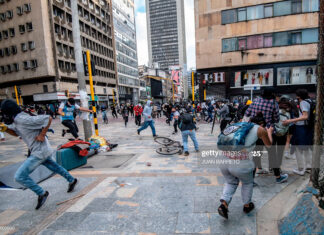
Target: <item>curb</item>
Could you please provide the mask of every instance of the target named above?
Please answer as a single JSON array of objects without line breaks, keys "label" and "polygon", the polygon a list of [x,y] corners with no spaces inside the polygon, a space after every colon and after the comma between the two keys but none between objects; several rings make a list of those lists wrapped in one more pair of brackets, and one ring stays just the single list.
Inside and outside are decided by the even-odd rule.
[{"label": "curb", "polygon": [[295,207],[298,202],[300,197],[303,195],[299,193],[309,183],[309,179],[308,175],[297,179],[286,187],[279,193],[269,201],[260,209],[258,211],[256,217],[257,234],[270,235],[279,234],[278,222],[287,216],[291,210]]}]

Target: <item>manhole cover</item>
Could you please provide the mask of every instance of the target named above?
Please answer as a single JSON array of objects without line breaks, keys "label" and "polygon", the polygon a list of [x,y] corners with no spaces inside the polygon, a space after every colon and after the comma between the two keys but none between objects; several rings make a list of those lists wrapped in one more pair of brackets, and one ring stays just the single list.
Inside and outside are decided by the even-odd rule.
[{"label": "manhole cover", "polygon": [[107,154],[105,155],[96,155],[88,159],[87,165],[85,167],[93,166],[91,167],[93,168],[119,168],[124,166],[129,160],[135,156],[135,154],[121,155],[117,155]]}]

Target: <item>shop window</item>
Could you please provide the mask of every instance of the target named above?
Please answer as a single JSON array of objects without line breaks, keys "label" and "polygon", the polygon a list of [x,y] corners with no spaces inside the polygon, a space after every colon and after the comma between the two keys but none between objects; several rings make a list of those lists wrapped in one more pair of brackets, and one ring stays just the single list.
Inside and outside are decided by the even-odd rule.
[{"label": "shop window", "polygon": [[277,80],[278,85],[284,85],[305,84],[315,84],[316,82],[316,68],[315,64],[310,66],[293,67],[279,68],[277,70],[277,76],[278,82]]},{"label": "shop window", "polygon": [[233,10],[229,10],[223,11],[221,12],[222,24],[227,24],[237,22],[237,10],[235,9],[231,9]]},{"label": "shop window", "polygon": [[25,33],[26,30],[25,25],[19,25],[19,31],[21,34]]},{"label": "shop window", "polygon": [[278,2],[274,3],[274,16],[280,16],[287,15],[291,14],[291,9],[292,9],[291,5],[291,1],[281,1],[283,2]]},{"label": "shop window", "polygon": [[292,14],[294,14],[301,13],[302,11],[302,0],[292,0],[291,4],[292,6]]},{"label": "shop window", "polygon": [[222,42],[222,51],[225,52],[236,51],[237,49],[237,39],[235,38],[231,38],[229,39],[223,39]]},{"label": "shop window", "polygon": [[264,16],[265,18],[269,17],[273,17],[273,4],[267,4],[269,5],[265,5],[264,8]]},{"label": "shop window", "polygon": [[14,37],[15,35],[15,29],[13,28],[9,28],[9,33],[11,37]]},{"label": "shop window", "polygon": [[319,11],[319,0],[303,0],[302,7],[303,12],[312,12]]},{"label": "shop window", "polygon": [[28,22],[27,24],[26,22],[26,28],[28,32],[33,30],[33,27],[32,22]]},{"label": "shop window", "polygon": [[273,38],[272,34],[268,35],[264,35],[264,47],[272,47],[273,45]]},{"label": "shop window", "polygon": [[306,29],[302,31],[302,43],[317,43],[318,41],[319,34],[318,33],[318,29],[316,28],[314,29]]},{"label": "shop window", "polygon": [[251,36],[247,37],[247,49],[251,49],[262,48],[263,46],[263,35],[254,35],[256,36]]},{"label": "shop window", "polygon": [[241,8],[239,9],[238,10],[238,19],[239,23],[241,21],[246,21],[246,8]]},{"label": "shop window", "polygon": [[292,32],[291,35],[291,44],[293,45],[297,44],[301,44],[302,42],[302,33],[300,32]]},{"label": "shop window", "polygon": [[246,44],[246,38],[239,38],[238,41],[238,49],[241,50],[246,50],[247,49]]},{"label": "shop window", "polygon": [[279,33],[274,33],[273,36],[273,46],[285,46],[289,45],[289,36],[288,32],[277,32]]},{"label": "shop window", "polygon": [[264,7],[263,5],[259,5],[259,6],[248,7],[247,10],[247,20],[252,20],[264,18]]}]

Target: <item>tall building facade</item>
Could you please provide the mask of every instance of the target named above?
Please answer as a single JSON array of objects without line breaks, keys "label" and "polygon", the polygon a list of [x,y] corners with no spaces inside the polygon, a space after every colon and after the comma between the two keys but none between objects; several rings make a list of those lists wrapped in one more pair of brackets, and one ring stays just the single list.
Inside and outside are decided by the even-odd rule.
[{"label": "tall building facade", "polygon": [[[14,85],[21,89],[23,103],[58,101],[65,98],[64,91],[69,91],[70,94],[78,94],[78,87],[72,30],[71,0],[51,0],[47,1],[31,0],[24,0],[20,1],[0,1],[0,83],[0,98],[14,98]],[[112,89],[116,87],[115,49],[112,21],[112,13],[111,2],[106,0],[78,0],[79,21],[81,34],[82,51],[90,50],[92,60],[96,66],[97,74],[94,78],[94,86],[98,101],[107,101],[108,97],[112,97]],[[90,94],[89,84],[86,88]]]},{"label": "tall building facade", "polygon": [[139,102],[139,94],[140,82],[138,76],[138,61],[137,57],[136,34],[135,20],[134,7],[134,0],[113,0],[113,12],[115,36],[116,50],[116,54],[118,73],[118,84],[119,98],[120,102],[126,102],[131,101],[135,103]]},{"label": "tall building facade", "polygon": [[201,74],[201,79],[208,82],[207,96],[223,98],[240,99],[244,96],[249,96],[250,91],[243,88],[248,85],[261,88],[255,93],[259,95],[264,87],[275,87],[278,93],[294,95],[297,88],[306,88],[314,97],[317,75],[316,66],[317,54],[318,32],[319,0],[276,0],[226,1],[196,0],[195,6],[196,48],[197,71]]},{"label": "tall building facade", "polygon": [[[154,64],[158,63],[160,69],[165,70],[169,70],[170,67],[175,66],[179,66],[182,74],[184,74],[187,69],[186,44],[185,23],[184,0],[146,0],[147,25],[148,37],[149,61],[149,65],[151,68]],[[180,85],[182,96],[187,96],[187,82],[182,75]]]}]

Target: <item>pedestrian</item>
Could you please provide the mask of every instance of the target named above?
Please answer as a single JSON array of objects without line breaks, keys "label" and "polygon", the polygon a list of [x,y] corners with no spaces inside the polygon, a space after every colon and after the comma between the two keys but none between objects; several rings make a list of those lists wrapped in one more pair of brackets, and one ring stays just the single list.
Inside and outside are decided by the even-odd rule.
[{"label": "pedestrian", "polygon": [[178,121],[179,129],[181,130],[183,145],[184,150],[184,154],[185,156],[189,156],[188,145],[188,137],[189,135],[192,141],[193,141],[196,152],[199,152],[199,145],[197,140],[195,131],[196,127],[194,123],[193,116],[188,112],[183,112],[180,116]]},{"label": "pedestrian", "polygon": [[[224,130],[226,133],[228,128],[232,130],[226,138],[221,137],[226,135],[221,133],[218,138],[218,149],[221,146],[230,146],[234,149],[234,145],[228,145],[221,141],[227,141],[231,142],[235,137],[244,138],[244,148],[236,148],[234,156],[230,155],[231,151],[223,151],[223,155],[221,157],[224,161],[230,159],[230,161],[239,161],[239,164],[235,164],[235,165],[228,163],[220,165],[221,172],[225,179],[225,183],[222,196],[220,200],[221,204],[218,209],[218,213],[224,218],[228,219],[228,207],[237,188],[240,182],[242,183],[241,195],[244,206],[243,207],[243,211],[247,213],[251,212],[255,207],[252,201],[253,189],[253,174],[255,166],[253,160],[250,160],[249,155],[255,148],[257,140],[260,139],[268,149],[272,143],[272,137],[273,127],[265,128],[256,123],[261,123],[263,119],[262,112],[251,119],[251,123],[238,123],[233,125]],[[241,128],[233,129],[234,125],[241,126]],[[234,141],[234,143],[238,143],[242,141]],[[238,145],[235,147],[242,147]]]},{"label": "pedestrian", "polygon": [[153,137],[157,137],[156,132],[154,124],[154,121],[152,117],[152,109],[151,104],[152,106],[152,101],[150,100],[148,100],[146,106],[145,105],[143,113],[144,119],[144,125],[140,128],[137,131],[138,135],[140,135],[140,132],[144,130],[145,130],[149,125],[152,131]]},{"label": "pedestrian", "polygon": [[49,195],[49,191],[46,191],[34,182],[32,178],[29,176],[38,166],[43,165],[55,173],[57,173],[64,177],[69,183],[67,193],[72,192],[77,184],[78,180],[69,174],[69,172],[55,162],[52,158],[56,155],[56,151],[51,148],[46,134],[50,127],[53,118],[47,115],[30,116],[28,113],[22,112],[18,105],[13,100],[4,100],[1,105],[1,109],[3,113],[7,118],[6,125],[1,123],[0,129],[7,132],[7,133],[17,137],[21,137],[30,151],[30,155],[19,168],[15,174],[15,180],[22,185],[31,190],[38,195],[38,201],[35,209],[38,210],[45,202]]},{"label": "pedestrian", "polygon": [[213,114],[214,108],[212,104],[210,103],[212,102],[209,102],[207,110],[208,116],[206,120],[204,121],[208,122],[208,123],[213,121]]},{"label": "pedestrian", "polygon": [[128,107],[128,110],[131,115],[131,117],[134,117],[134,106],[132,102]]},{"label": "pedestrian", "polygon": [[111,105],[112,114],[113,118],[118,118],[118,116],[116,110],[116,105],[114,104]]},{"label": "pedestrian", "polygon": [[292,138],[292,143],[296,149],[296,154],[297,164],[298,168],[293,170],[294,173],[300,175],[304,175],[306,171],[310,171],[312,159],[312,155],[308,153],[313,142],[314,129],[314,119],[315,105],[309,98],[307,90],[303,89],[296,90],[296,94],[299,106],[299,117],[284,121],[283,124],[289,126],[287,125],[295,124],[294,132]]},{"label": "pedestrian", "polygon": [[121,111],[122,116],[124,120],[125,126],[126,128],[127,126],[129,114],[129,105],[122,104]]},{"label": "pedestrian", "polygon": [[141,118],[143,111],[142,105],[140,103],[138,104],[134,107],[135,119],[135,123],[137,126],[141,126]]},{"label": "pedestrian", "polygon": [[229,110],[229,106],[223,101],[221,102],[220,103],[220,109],[217,110],[217,114],[220,116],[220,128],[221,132],[224,130],[229,123],[230,121],[229,112],[230,114]]},{"label": "pedestrian", "polygon": [[172,134],[177,134],[178,130],[177,129],[178,125],[178,121],[180,114],[178,110],[178,108],[173,108],[172,110],[173,114],[174,124],[173,123],[174,131]]},{"label": "pedestrian", "polygon": [[103,104],[101,107],[102,117],[104,123],[107,124],[108,124],[108,122],[107,109],[106,105]]},{"label": "pedestrian", "polygon": [[63,129],[62,132],[62,137],[64,137],[66,133],[71,133],[74,137],[75,139],[79,139],[78,130],[78,128],[75,119],[74,114],[76,110],[80,110],[80,111],[92,113],[93,112],[92,110],[81,107],[79,105],[75,104],[75,102],[74,98],[69,98],[66,102],[62,102],[59,108],[58,113],[61,117],[62,124],[68,128],[68,130]]}]

